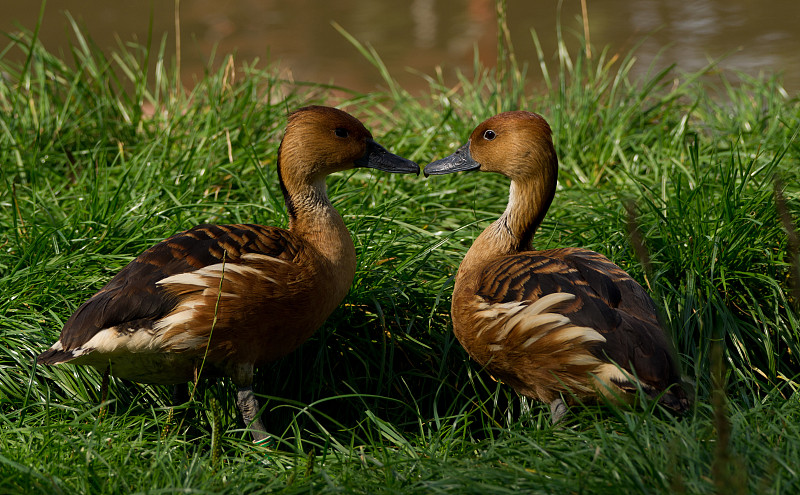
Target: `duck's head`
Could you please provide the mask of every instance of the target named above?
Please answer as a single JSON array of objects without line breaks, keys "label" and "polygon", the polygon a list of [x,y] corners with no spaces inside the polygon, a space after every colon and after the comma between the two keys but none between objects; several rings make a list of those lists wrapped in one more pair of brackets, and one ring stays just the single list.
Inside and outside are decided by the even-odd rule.
[{"label": "duck's head", "polygon": [[357,167],[367,167],[389,172],[402,173],[419,173],[419,167],[416,163],[391,153],[374,141],[372,135],[359,120],[345,112],[334,108],[322,106],[308,106],[295,111],[289,115],[286,129],[279,152],[278,165],[282,181],[297,183],[320,183],[328,174]]},{"label": "duck's head", "polygon": [[557,174],[558,163],[552,140],[550,127],[543,117],[534,113],[523,111],[511,111],[496,115],[486,120],[476,127],[466,144],[449,156],[428,164],[424,170],[425,176],[446,174],[461,171],[476,170],[499,173],[513,180],[519,181],[542,178],[554,181]]}]

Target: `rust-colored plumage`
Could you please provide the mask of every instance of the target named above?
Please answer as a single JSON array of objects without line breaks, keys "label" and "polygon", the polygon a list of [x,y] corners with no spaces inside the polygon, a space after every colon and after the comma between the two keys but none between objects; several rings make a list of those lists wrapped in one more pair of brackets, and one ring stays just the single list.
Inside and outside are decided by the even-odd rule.
[{"label": "rust-colored plumage", "polygon": [[567,411],[562,398],[592,398],[601,395],[624,398],[639,388],[673,410],[684,411],[689,403],[680,381],[679,369],[670,343],[659,324],[654,304],[643,288],[619,267],[597,252],[576,248],[532,251],[531,240],[552,202],[556,188],[558,162],[547,122],[537,114],[519,111],[499,114],[481,123],[471,135],[468,143],[451,155],[425,166],[425,175],[471,170],[497,172],[511,179],[509,202],[504,214],[476,239],[458,269],[452,300],[453,329],[458,339],[475,360],[522,394],[549,403],[554,423]]},{"label": "rust-colored plumage", "polygon": [[116,376],[143,383],[176,384],[192,380],[202,363],[203,375],[230,376],[239,390],[237,404],[256,441],[267,435],[257,415],[259,407],[251,388],[254,366],[280,358],[298,347],[320,326],[346,295],[354,278],[356,263],[354,244],[339,213],[332,207],[325,190],[325,177],[331,173],[359,166],[394,172],[419,173],[417,164],[392,154],[373,141],[372,136],[357,119],[335,108],[312,106],[291,113],[278,155],[279,175],[290,219],[288,229],[256,225],[201,225],[175,235],[146,250],[123,269],[104,287],[79,307],[63,327],[59,341],[37,358],[39,363],[51,365],[66,363],[89,365]]}]

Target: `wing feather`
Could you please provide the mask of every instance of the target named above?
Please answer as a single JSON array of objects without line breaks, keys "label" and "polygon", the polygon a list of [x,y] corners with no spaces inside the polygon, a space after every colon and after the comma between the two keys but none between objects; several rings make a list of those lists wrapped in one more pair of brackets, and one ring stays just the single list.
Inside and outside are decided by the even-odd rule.
[{"label": "wing feather", "polygon": [[180,299],[180,291],[169,290],[165,280],[174,282],[172,286],[199,280],[225,264],[230,276],[256,269],[241,264],[274,260],[280,263],[291,263],[301,250],[300,244],[292,233],[280,228],[248,224],[229,225],[201,225],[172,236],[145,251],[114,276],[111,281],[77,309],[63,327],[60,338],[63,352],[74,349],[89,341],[101,330],[137,320],[157,321],[174,310]]},{"label": "wing feather", "polygon": [[[533,306],[557,293],[573,294],[574,298],[562,298],[557,306],[552,305],[551,311],[557,311],[577,327],[593,329],[602,337],[585,339],[585,344],[594,357],[604,362],[612,362],[629,372],[633,370],[641,382],[662,390],[671,384],[679,382],[678,367],[672,346],[661,328],[653,301],[642,287],[623,270],[602,255],[584,249],[568,248],[524,253],[506,257],[485,267],[478,280],[478,296],[487,304],[503,304],[527,302]],[[576,336],[581,332],[574,329]]]}]

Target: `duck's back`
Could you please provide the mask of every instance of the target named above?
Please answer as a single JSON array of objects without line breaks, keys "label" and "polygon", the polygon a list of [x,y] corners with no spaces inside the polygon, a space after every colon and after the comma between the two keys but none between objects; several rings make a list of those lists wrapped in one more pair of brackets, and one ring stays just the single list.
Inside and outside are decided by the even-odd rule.
[{"label": "duck's back", "polygon": [[275,359],[295,349],[319,326],[340,301],[322,301],[320,288],[330,276],[324,262],[291,232],[280,228],[246,224],[231,225],[201,225],[168,238],[145,251],[122,270],[73,314],[64,326],[59,341],[38,357],[39,363],[52,364],[70,361],[76,364],[88,364],[103,369],[110,363],[113,375],[145,383],[175,383],[191,379],[197,359],[208,359],[210,371],[217,367],[222,374],[227,361],[258,363]]},{"label": "duck's back", "polygon": [[[590,376],[594,375],[616,391],[631,391],[637,387],[631,381],[631,372],[646,390],[654,395],[679,382],[680,377],[672,348],[659,324],[654,304],[643,288],[624,271],[601,254],[583,249],[568,248],[542,251],[530,251],[490,259],[481,265],[469,267],[470,273],[459,274],[453,296],[453,318],[455,334],[473,357],[492,372],[522,393],[550,402],[563,392],[593,396],[598,386]],[[665,405],[681,410],[679,397],[665,399]]]}]

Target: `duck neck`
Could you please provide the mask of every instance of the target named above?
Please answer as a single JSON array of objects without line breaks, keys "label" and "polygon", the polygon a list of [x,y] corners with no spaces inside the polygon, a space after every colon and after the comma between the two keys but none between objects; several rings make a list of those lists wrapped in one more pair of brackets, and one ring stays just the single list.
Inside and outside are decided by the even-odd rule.
[{"label": "duck neck", "polygon": [[509,201],[505,210],[501,217],[484,230],[482,234],[477,238],[468,252],[461,266],[469,265],[489,258],[513,254],[531,249],[531,241],[537,229],[545,216],[554,196],[556,184],[556,176],[542,180],[512,180],[510,188]]},{"label": "duck neck", "polygon": [[356,259],[353,241],[341,216],[331,203],[327,195],[324,176],[299,181],[287,174],[281,164],[285,159],[283,141],[279,147],[277,165],[280,185],[289,217],[289,231],[303,239],[306,243],[314,248],[330,263],[331,275],[337,280],[341,280],[343,284],[342,288],[346,294],[355,275]]},{"label": "duck neck", "polygon": [[315,248],[339,270],[345,270],[354,274],[356,260],[353,240],[341,216],[331,203],[327,195],[324,179],[320,179],[318,182],[304,185],[287,193],[286,202],[289,213],[289,230],[303,239]]}]

